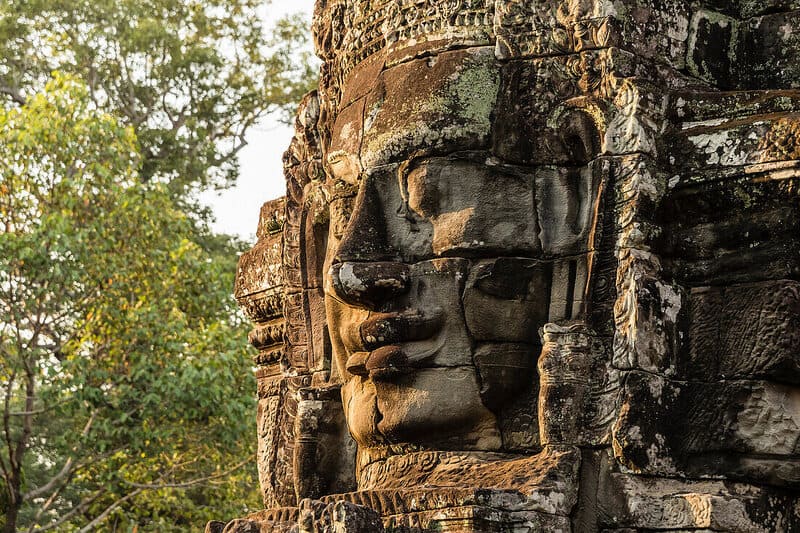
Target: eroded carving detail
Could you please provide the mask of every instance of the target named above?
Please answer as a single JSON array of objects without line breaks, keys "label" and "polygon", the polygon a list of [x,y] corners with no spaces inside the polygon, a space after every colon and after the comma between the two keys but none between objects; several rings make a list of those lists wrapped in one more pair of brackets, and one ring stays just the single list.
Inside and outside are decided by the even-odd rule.
[{"label": "eroded carving detail", "polygon": [[242,258],[236,296],[256,325],[250,340],[259,350],[259,457],[267,511],[225,526],[225,531],[459,531],[791,531],[800,529],[800,365],[797,348],[800,325],[800,212],[797,128],[800,100],[798,11],[785,2],[574,0],[526,3],[508,0],[319,0],[314,19],[315,40],[322,63],[320,89],[301,104],[296,136],[285,159],[288,189],[279,258],[260,243],[280,224],[265,222],[257,250]]}]

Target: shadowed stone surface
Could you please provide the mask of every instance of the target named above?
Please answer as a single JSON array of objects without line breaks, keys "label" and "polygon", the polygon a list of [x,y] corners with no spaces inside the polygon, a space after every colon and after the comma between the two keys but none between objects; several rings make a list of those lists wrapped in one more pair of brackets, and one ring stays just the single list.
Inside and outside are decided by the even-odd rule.
[{"label": "shadowed stone surface", "polygon": [[320,86],[300,103],[294,139],[284,158],[287,196],[264,205],[256,245],[240,259],[235,296],[255,325],[249,340],[258,350],[258,461],[265,511],[229,523],[211,522],[207,532],[625,532],[676,531],[800,532],[800,37],[800,1],[691,0],[318,0],[313,23],[317,52],[323,61]]}]

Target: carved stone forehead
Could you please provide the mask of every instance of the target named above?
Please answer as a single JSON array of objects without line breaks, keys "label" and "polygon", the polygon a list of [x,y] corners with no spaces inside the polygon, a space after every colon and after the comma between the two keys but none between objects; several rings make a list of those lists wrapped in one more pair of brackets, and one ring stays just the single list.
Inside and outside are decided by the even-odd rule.
[{"label": "carved stone forehead", "polygon": [[[550,57],[518,62],[502,62],[496,58],[493,47],[484,46],[445,51],[433,56],[418,58],[381,70],[368,63],[360,65],[346,82],[333,123],[327,154],[328,164],[337,164],[333,171],[339,177],[413,159],[471,151],[489,152],[503,163],[528,166],[581,163],[586,161],[574,161],[564,139],[570,137],[580,138],[585,146],[584,153],[596,153],[595,129],[587,115],[570,111],[563,103],[580,94],[579,79],[570,67],[579,57]],[[355,177],[344,180],[355,184]]]},{"label": "carved stone forehead", "polygon": [[[477,0],[341,0],[337,2],[318,2],[314,28],[318,53],[324,59],[321,93],[331,129],[327,154],[357,154],[359,165],[349,161],[347,167],[367,169],[399,161],[419,148],[440,153],[488,148],[505,161],[517,164],[551,164],[560,162],[551,150],[553,132],[545,132],[559,104],[586,92],[577,85],[594,83],[613,63],[617,77],[641,74],[625,71],[631,62],[611,57],[624,40],[626,53],[640,49],[674,64],[685,64],[685,49],[675,43],[684,43],[691,14],[686,0],[669,0],[655,4],[641,0],[565,0],[561,1]],[[641,25],[636,26],[638,33],[626,33],[618,21],[634,12]]]},{"label": "carved stone forehead", "polygon": [[358,155],[364,170],[405,159],[415,153],[419,156],[448,154],[455,151],[488,149],[492,127],[492,117],[500,88],[501,68],[490,47],[479,47],[442,53],[435,58],[417,59],[388,69],[377,76],[370,91],[362,97],[353,99],[351,93],[360,89],[360,80],[356,78],[346,85],[341,109],[334,126],[331,148],[332,153],[344,152]]}]

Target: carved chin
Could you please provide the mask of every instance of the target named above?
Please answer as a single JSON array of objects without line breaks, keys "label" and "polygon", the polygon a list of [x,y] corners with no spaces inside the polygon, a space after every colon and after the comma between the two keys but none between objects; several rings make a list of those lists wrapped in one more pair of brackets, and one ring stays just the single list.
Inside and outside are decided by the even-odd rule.
[{"label": "carved chin", "polygon": [[359,378],[355,378],[350,380],[342,386],[342,397],[349,429],[352,436],[360,446],[372,446],[384,444],[378,429],[378,424],[382,418],[378,408],[376,391],[373,382]]},{"label": "carved chin", "polygon": [[343,386],[342,391],[352,435],[361,446],[373,446],[383,444],[416,443],[423,447],[492,451],[500,448],[501,440],[496,418],[482,403],[477,380],[475,368],[469,366],[418,369],[410,375],[402,376],[391,382],[354,378],[350,380]]}]

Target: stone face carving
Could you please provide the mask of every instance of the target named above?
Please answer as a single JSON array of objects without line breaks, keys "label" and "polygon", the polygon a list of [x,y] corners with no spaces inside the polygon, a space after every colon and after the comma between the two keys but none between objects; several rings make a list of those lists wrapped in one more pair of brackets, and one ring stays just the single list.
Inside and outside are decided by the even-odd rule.
[{"label": "stone face carving", "polygon": [[259,350],[259,470],[266,511],[209,529],[223,531],[529,531],[800,531],[800,198],[800,74],[796,68],[800,4],[791,1],[581,0],[522,2],[507,0],[318,0],[314,20],[315,41],[322,63],[320,88],[301,103],[294,140],[285,157],[287,198],[264,207],[258,245],[240,260],[236,297],[256,326],[249,339]]}]

